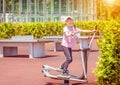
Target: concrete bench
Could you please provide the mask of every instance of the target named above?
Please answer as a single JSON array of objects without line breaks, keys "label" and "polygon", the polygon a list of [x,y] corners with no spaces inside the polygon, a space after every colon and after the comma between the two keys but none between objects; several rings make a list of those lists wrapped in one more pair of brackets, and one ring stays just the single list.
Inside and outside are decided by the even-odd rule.
[{"label": "concrete bench", "polygon": [[34,36],[32,35],[25,35],[23,36],[12,36],[12,38],[10,39],[15,40],[33,40],[34,38]]},{"label": "concrete bench", "polygon": [[43,39],[47,39],[48,41],[48,39],[54,42],[54,47],[53,48],[54,52],[59,51],[64,49],[61,47],[62,36],[44,36]]},{"label": "concrete bench", "polygon": [[8,39],[0,40],[0,57],[9,56],[14,56],[18,55],[18,47],[20,46],[24,47],[28,46],[29,48],[29,58],[41,57],[45,56],[45,43],[47,42],[51,42],[49,40],[39,39],[34,39],[34,37],[32,36],[14,36],[10,39]]},{"label": "concrete bench", "polygon": [[[44,36],[43,39],[48,39],[54,42],[54,49],[53,47],[54,51],[55,52],[61,50],[63,50],[61,46],[62,36]],[[80,49],[85,48],[89,48],[89,44],[92,37],[93,36],[80,36],[78,33],[77,37],[78,36],[79,43],[80,45]],[[96,39],[100,37],[98,36],[93,37],[96,38]]]}]

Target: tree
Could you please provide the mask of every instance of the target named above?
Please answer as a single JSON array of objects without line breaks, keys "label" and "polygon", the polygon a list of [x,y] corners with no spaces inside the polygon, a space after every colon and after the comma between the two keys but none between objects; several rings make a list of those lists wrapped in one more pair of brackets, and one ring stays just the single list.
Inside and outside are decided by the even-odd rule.
[{"label": "tree", "polygon": [[97,15],[98,19],[108,19],[109,18],[114,19],[118,18],[116,19],[120,18],[119,14],[120,16],[120,0],[117,0],[113,3],[105,3],[105,0],[97,0],[96,5],[97,3]]}]

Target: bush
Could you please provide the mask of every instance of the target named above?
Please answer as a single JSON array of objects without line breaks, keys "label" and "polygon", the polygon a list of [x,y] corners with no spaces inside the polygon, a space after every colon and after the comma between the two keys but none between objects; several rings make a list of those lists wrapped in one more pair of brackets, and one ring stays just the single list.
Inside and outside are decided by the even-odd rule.
[{"label": "bush", "polygon": [[100,53],[99,60],[97,64],[97,69],[96,67],[95,73],[97,77],[97,84],[100,85],[120,85],[120,25],[119,23],[115,21],[110,21],[112,22],[107,22],[107,24],[104,24],[104,29],[102,31],[102,36],[98,43],[99,49],[100,47]]},{"label": "bush", "polygon": [[58,35],[62,35],[62,29],[64,25],[64,23],[56,22],[49,22],[41,23],[43,22],[40,22],[36,23],[1,23],[0,26],[0,38],[11,38],[12,36],[21,35],[32,35],[36,38],[42,38],[43,36]]},{"label": "bush", "polygon": [[[32,35],[36,38],[42,38],[44,36],[49,36],[56,35],[56,36],[58,35],[62,35],[63,29],[63,28],[65,25],[64,23],[60,22],[44,22],[46,23],[39,22],[35,23],[31,22],[32,23],[1,23],[0,26],[0,38],[9,38],[13,36],[20,35]],[[75,23],[78,28],[85,29],[93,29],[94,27],[95,22],[75,22]]]}]

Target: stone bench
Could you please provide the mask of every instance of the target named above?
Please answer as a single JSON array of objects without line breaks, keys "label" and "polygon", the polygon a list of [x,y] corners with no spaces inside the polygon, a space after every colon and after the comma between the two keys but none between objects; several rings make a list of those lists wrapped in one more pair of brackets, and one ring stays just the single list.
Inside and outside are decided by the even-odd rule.
[{"label": "stone bench", "polygon": [[50,42],[49,40],[39,39],[34,39],[34,37],[30,35],[31,36],[28,35],[26,36],[14,36],[10,39],[8,39],[0,40],[0,57],[9,56],[14,56],[18,55],[18,48],[19,46],[24,47],[28,46],[29,48],[29,58],[40,57],[46,56],[45,55],[45,43]]},{"label": "stone bench", "polygon": [[61,47],[62,36],[44,36],[43,39],[48,39],[54,42],[54,47],[53,48],[54,52],[59,51],[64,49]]},{"label": "stone bench", "polygon": [[[54,42],[54,49],[53,47],[54,51],[55,52],[61,50],[63,50],[61,46],[62,36],[44,36],[43,39],[48,39]],[[91,47],[89,46],[91,39],[93,36],[83,36],[77,35],[78,37],[79,42],[80,46],[80,49],[87,48]],[[96,38],[96,39],[100,37],[98,36],[93,37]]]}]

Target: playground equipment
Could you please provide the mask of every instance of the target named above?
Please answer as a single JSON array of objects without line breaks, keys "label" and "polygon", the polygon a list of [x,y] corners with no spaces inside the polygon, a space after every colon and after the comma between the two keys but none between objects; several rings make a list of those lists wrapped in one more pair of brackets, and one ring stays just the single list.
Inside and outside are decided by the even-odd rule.
[{"label": "playground equipment", "polygon": [[[51,71],[55,71],[59,73],[59,74],[63,72],[62,71],[60,68],[55,68],[48,65],[43,65],[43,71],[42,71],[45,77],[49,77],[53,79],[57,79],[64,80],[64,83],[61,85],[72,85],[68,82],[71,81],[76,81],[82,83],[87,83],[88,82],[87,77],[87,65],[88,55],[88,51],[89,51],[92,44],[94,37],[95,39],[96,32],[96,30],[93,35],[94,36],[89,37],[91,36],[82,36],[78,37],[80,41],[79,44],[83,46],[80,46],[80,51],[82,63],[82,68],[83,70],[82,75],[77,75],[70,73],[69,72],[69,77],[63,77],[65,76],[62,77],[57,74],[55,74]],[[96,26],[95,29],[97,28]]]}]

